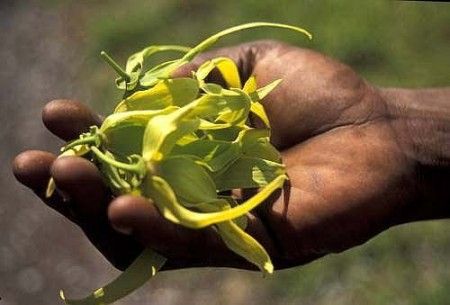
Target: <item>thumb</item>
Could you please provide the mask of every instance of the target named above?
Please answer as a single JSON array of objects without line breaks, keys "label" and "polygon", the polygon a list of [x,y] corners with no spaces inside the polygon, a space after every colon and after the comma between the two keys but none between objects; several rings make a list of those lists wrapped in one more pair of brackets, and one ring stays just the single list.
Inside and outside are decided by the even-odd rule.
[{"label": "thumb", "polygon": [[[182,66],[173,72],[171,76],[174,77],[189,77],[193,71],[195,71],[205,62],[214,58],[221,57],[227,57],[233,60],[237,66],[241,80],[245,81],[252,75],[255,65],[265,52],[274,46],[278,42],[267,40],[258,41],[240,44],[235,46],[216,49],[208,52],[203,53],[194,58],[194,60]],[[221,84],[223,83],[223,79],[217,69],[214,69],[207,78],[207,82],[213,82]]]}]

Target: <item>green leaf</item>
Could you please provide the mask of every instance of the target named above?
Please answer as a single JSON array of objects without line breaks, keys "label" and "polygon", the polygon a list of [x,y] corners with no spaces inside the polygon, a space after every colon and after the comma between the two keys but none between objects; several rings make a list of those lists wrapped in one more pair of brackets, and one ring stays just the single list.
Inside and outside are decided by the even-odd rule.
[{"label": "green leaf", "polygon": [[201,88],[205,93],[214,94],[221,94],[223,89],[222,86],[219,85],[214,83],[203,83],[202,85],[201,83]]},{"label": "green leaf", "polygon": [[183,46],[170,45],[165,46],[151,46],[144,49],[143,50],[132,55],[128,59],[125,71],[104,51],[101,52],[101,55],[106,62],[118,73],[120,77],[116,81],[116,85],[119,89],[123,89],[127,91],[134,91],[135,89],[140,87],[139,81],[141,77],[141,72],[144,67],[144,63],[146,59],[155,54],[159,52],[168,51],[174,51],[186,53],[191,49]]},{"label": "green leaf", "polygon": [[73,299],[66,299],[64,294],[61,290],[60,295],[66,304],[71,305],[101,305],[110,304],[124,297],[141,286],[157,273],[157,271],[163,266],[166,261],[166,259],[152,250],[147,248],[142,253],[128,268],[113,281],[104,287],[96,290],[89,296],[85,298],[77,300]]},{"label": "green leaf", "polygon": [[258,158],[248,157],[242,157],[230,164],[225,170],[213,175],[213,179],[216,185],[217,191],[222,191],[243,188],[258,188],[269,184],[276,178],[285,173],[285,168],[283,164]]},{"label": "green leaf", "polygon": [[187,155],[194,156],[200,159],[196,162],[199,162],[213,172],[221,170],[230,164],[240,156],[240,149],[238,143],[204,139],[202,140],[198,140],[185,145],[179,145],[175,146],[171,154],[174,155]]},{"label": "green leaf", "polygon": [[156,45],[154,46],[150,46],[145,48],[139,52],[135,53],[129,57],[126,65],[126,69],[125,69],[127,73],[138,72],[140,73],[144,66],[144,61],[153,55],[160,52],[169,51],[173,51],[185,53],[191,49],[189,47],[176,45]]},{"label": "green leaf", "polygon": [[163,161],[158,164],[158,174],[167,181],[175,193],[178,199],[194,205],[198,203],[211,201],[217,199],[217,195],[214,182],[204,168],[193,160],[185,156],[174,156],[163,160]]},{"label": "green leaf", "polygon": [[222,97],[226,100],[229,105],[233,105],[232,108],[230,106],[230,111],[225,112],[220,114],[216,120],[216,122],[225,122],[233,125],[245,123],[249,113],[251,105],[251,99],[243,90],[234,88],[230,91],[237,93],[237,95],[233,94],[226,94],[227,90],[223,90],[223,94]]},{"label": "green leaf", "polygon": [[[192,109],[191,116],[196,116],[200,118],[206,119],[213,123],[220,124],[220,128],[226,128],[232,125],[235,125],[244,121],[250,108],[250,99],[241,89],[234,89],[230,90],[226,89],[222,89],[220,94],[204,94],[194,102],[187,106]],[[204,129],[218,129],[207,125],[203,124]]]},{"label": "green leaf", "polygon": [[275,162],[281,162],[281,157],[278,151],[270,142],[270,129],[247,129],[241,131],[235,141],[241,144],[242,152],[245,156],[264,159]]},{"label": "green leaf", "polygon": [[209,129],[204,131],[209,139],[223,141],[235,141],[239,134],[242,130],[251,129],[245,125],[240,126],[234,125],[226,128],[216,129]]}]

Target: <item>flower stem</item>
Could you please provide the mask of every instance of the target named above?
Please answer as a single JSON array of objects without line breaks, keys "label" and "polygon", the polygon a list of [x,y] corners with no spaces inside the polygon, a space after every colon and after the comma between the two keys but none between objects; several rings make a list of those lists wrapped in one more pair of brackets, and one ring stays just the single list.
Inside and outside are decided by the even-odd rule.
[{"label": "flower stem", "polygon": [[118,75],[124,79],[125,81],[129,81],[130,80],[130,76],[119,66],[117,62],[112,59],[105,51],[101,51],[100,55],[104,60],[107,63],[116,71]]},{"label": "flower stem", "polygon": [[115,167],[126,171],[133,172],[139,175],[140,176],[144,176],[145,174],[145,166],[143,166],[143,163],[138,162],[134,164],[129,164],[117,161],[109,157],[102,152],[96,147],[92,145],[91,149],[94,154],[102,161],[111,165]]},{"label": "flower stem", "polygon": [[91,136],[90,136],[75,140],[69,143],[60,150],[63,152],[64,152],[76,146],[88,144],[95,144],[97,139],[98,139],[98,135],[93,135]]}]

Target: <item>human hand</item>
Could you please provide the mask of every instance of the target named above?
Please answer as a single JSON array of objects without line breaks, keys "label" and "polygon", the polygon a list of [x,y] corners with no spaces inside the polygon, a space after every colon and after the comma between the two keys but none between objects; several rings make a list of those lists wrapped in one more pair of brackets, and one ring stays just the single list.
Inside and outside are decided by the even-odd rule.
[{"label": "human hand", "polygon": [[[392,108],[383,92],[364,81],[348,67],[315,52],[275,42],[263,41],[218,50],[199,56],[194,62],[177,71],[178,75],[186,75],[206,59],[222,55],[230,57],[237,62],[244,80],[253,73],[261,86],[280,77],[284,81],[265,99],[264,104],[272,126],[272,142],[280,149],[290,177],[290,187],[283,196],[275,196],[250,215],[247,231],[252,235],[268,250],[276,268],[290,267],[305,263],[329,253],[342,251],[364,242],[373,236],[395,224],[419,218],[416,206],[422,195],[417,176],[418,161],[410,156],[401,139],[401,133],[392,122]],[[93,164],[81,158],[68,157],[55,160],[55,156],[47,152],[29,151],[18,156],[14,163],[14,172],[19,181],[30,187],[42,198],[49,176],[53,176],[59,189],[65,194],[66,200],[56,194],[46,203],[77,223],[96,246],[117,268],[124,269],[145,245],[168,257],[167,269],[196,266],[224,266],[248,268],[252,266],[226,248],[212,228],[194,231],[166,221],[146,199],[129,195],[113,198],[102,182],[100,174]],[[50,102],[43,111],[43,120],[48,129],[64,140],[74,139],[91,125],[100,123],[98,117],[80,103],[67,101]]]}]

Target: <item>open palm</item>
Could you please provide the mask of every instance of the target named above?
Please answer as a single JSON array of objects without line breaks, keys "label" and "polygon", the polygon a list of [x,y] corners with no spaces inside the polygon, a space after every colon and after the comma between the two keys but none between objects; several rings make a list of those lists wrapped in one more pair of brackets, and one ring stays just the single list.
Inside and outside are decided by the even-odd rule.
[{"label": "open palm", "polygon": [[[206,53],[178,71],[177,75],[186,75],[206,59],[220,55],[230,57],[237,62],[243,79],[255,74],[259,87],[281,77],[282,83],[265,99],[264,104],[272,126],[272,143],[280,149],[290,177],[290,186],[249,215],[248,231],[266,248],[278,268],[289,267],[308,262],[329,253],[342,251],[366,241],[371,237],[395,224],[409,220],[405,213],[405,206],[410,205],[416,195],[415,163],[405,155],[398,141],[398,135],[392,127],[388,107],[378,90],[360,78],[348,67],[315,52],[271,41],[261,41]],[[124,269],[146,245],[170,258],[166,268],[179,268],[197,266],[224,266],[254,268],[227,248],[213,229],[192,230],[167,222],[146,199],[129,195],[113,198],[103,183],[100,174],[93,164],[81,158],[68,157],[55,160],[55,155],[41,151],[27,151],[15,158],[14,171],[19,181],[30,187],[42,198],[48,178],[52,175],[61,191],[45,202],[78,224],[93,243],[117,268]],[[48,104],[43,111],[43,119],[48,129],[66,141],[72,139],[92,125],[100,123],[100,119],[81,103],[70,101],[55,101]]]}]

